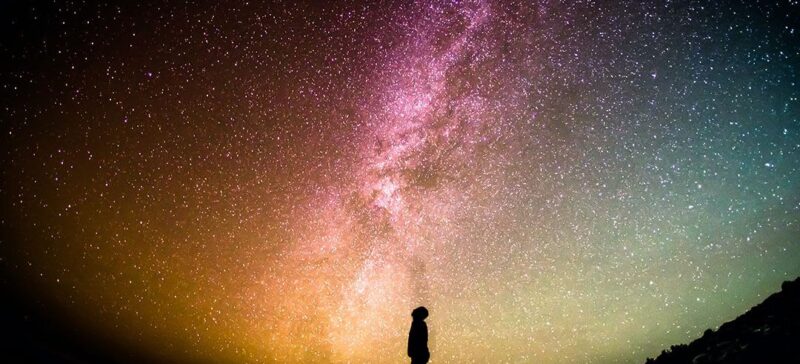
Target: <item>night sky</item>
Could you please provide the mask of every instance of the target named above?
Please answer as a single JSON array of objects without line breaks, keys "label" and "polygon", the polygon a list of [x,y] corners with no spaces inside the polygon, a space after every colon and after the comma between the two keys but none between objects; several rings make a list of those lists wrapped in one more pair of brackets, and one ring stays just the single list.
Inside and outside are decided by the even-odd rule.
[{"label": "night sky", "polygon": [[407,2],[173,2],[169,4],[10,1],[0,5],[0,228],[0,260],[6,285],[15,288],[21,307],[37,307],[43,320],[54,319],[87,337],[101,337],[124,349],[175,363],[404,363],[411,309],[424,304],[429,310],[431,363],[640,363],[671,345],[689,341],[746,311],[800,272],[800,4],[797,0],[706,2],[689,1],[613,2],[455,0]]}]

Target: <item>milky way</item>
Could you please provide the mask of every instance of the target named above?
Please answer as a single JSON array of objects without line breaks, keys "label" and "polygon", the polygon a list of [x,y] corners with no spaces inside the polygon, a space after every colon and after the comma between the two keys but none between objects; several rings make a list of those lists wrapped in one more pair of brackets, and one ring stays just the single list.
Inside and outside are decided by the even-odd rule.
[{"label": "milky way", "polygon": [[637,362],[730,320],[800,273],[800,75],[799,4],[714,4],[690,1],[635,3],[473,1],[327,3],[160,4],[4,4],[1,84],[3,240],[0,247],[3,269],[32,290],[51,310],[83,330],[171,362],[403,363],[411,309],[424,304],[430,311],[432,363],[572,363]]}]

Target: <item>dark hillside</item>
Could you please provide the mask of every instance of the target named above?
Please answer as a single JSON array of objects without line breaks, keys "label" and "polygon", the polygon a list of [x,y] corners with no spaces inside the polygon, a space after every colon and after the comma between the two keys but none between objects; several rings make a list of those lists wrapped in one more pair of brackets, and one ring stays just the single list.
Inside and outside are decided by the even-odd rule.
[{"label": "dark hillside", "polygon": [[735,319],[722,325],[717,331],[707,330],[702,337],[688,344],[675,345],[664,351],[655,359],[648,359],[646,364],[662,364],[685,363],[703,364],[710,363],[740,364],[749,363],[800,363],[800,278],[793,281],[783,282],[781,291],[770,296],[761,303]]}]

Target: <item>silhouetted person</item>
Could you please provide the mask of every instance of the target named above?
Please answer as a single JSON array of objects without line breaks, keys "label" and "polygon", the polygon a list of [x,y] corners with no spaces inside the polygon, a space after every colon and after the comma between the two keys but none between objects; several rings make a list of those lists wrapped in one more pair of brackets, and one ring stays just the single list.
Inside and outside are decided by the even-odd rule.
[{"label": "silhouetted person", "polygon": [[412,311],[411,315],[413,319],[409,334],[407,354],[411,359],[411,364],[424,364],[428,362],[430,355],[427,345],[428,337],[428,330],[424,319],[428,317],[428,310],[424,307],[420,306]]}]

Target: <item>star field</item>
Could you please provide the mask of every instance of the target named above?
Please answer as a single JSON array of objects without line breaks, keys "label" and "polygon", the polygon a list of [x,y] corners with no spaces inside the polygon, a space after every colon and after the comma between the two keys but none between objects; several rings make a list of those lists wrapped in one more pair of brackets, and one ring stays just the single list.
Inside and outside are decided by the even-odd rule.
[{"label": "star field", "polygon": [[800,5],[796,1],[711,3],[695,1],[607,2],[465,0],[460,1],[296,3],[284,2],[133,4],[129,3],[23,2],[2,5],[0,129],[2,225],[0,264],[58,313],[86,331],[171,362],[244,363],[395,363],[404,361],[411,309],[422,304],[429,308],[431,363],[637,363],[737,316],[800,273],[800,39]]}]

